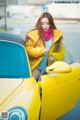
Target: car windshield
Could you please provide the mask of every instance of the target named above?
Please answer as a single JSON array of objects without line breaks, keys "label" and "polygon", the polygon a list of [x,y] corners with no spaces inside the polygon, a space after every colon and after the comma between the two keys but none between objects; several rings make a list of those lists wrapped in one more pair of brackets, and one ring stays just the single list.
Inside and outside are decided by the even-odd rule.
[{"label": "car windshield", "polygon": [[25,50],[23,46],[19,44],[7,41],[0,40],[0,78],[29,78],[30,76],[30,72],[28,62],[28,58],[27,58]]}]

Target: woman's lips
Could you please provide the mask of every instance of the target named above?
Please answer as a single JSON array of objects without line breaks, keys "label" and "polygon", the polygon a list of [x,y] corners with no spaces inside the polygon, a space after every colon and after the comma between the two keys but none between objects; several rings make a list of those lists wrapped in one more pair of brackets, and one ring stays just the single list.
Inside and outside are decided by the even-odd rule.
[{"label": "woman's lips", "polygon": [[47,31],[47,29],[44,29],[44,31]]}]

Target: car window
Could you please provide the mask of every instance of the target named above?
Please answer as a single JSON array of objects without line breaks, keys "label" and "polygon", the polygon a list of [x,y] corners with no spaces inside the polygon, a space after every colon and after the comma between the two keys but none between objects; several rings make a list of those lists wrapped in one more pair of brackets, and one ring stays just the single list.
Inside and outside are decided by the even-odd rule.
[{"label": "car window", "polygon": [[30,77],[30,73],[29,68],[28,61],[25,50],[23,46],[19,44],[6,41],[0,41],[0,77],[7,78],[22,78],[26,77],[28,78]]}]

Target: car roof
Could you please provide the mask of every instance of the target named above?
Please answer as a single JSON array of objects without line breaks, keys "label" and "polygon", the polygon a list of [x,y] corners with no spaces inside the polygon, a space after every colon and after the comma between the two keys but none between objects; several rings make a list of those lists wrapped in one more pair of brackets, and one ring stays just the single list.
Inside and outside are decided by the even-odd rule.
[{"label": "car roof", "polygon": [[20,36],[19,35],[10,33],[0,32],[0,39],[3,40],[15,42],[23,45],[24,43],[24,39]]}]

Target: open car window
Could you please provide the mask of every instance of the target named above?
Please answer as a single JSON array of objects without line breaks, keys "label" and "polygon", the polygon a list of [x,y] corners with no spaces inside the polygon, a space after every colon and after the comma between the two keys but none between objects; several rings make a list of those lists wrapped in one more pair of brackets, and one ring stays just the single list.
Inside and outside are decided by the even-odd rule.
[{"label": "open car window", "polygon": [[5,41],[0,40],[0,77],[7,78],[29,78],[30,76],[30,72],[28,62],[28,58],[27,58],[25,50],[23,46],[19,44],[11,42]]}]

